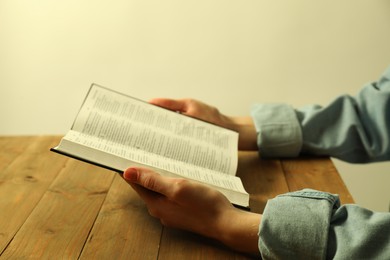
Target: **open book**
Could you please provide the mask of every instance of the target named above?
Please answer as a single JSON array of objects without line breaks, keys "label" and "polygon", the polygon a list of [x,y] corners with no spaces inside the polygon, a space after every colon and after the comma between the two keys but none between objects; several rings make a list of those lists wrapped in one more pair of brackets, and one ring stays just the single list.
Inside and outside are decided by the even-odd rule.
[{"label": "open book", "polygon": [[150,168],[164,176],[181,177],[201,182],[211,186],[221,192],[236,206],[249,207],[249,195],[245,190],[240,179],[235,176],[238,160],[237,148],[238,144],[238,133],[215,125],[168,110],[94,84],[93,83],[71,128],[58,145],[50,150],[84,161],[122,173],[127,168],[133,166],[141,166]]}]

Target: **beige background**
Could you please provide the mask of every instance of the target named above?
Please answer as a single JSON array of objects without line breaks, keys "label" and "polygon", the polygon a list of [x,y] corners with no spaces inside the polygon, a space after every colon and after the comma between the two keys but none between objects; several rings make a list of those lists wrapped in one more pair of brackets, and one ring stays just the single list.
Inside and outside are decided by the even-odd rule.
[{"label": "beige background", "polygon": [[[244,115],[249,114],[250,106],[256,102],[286,102],[298,107],[310,103],[328,104],[336,95],[347,93],[354,94],[366,83],[378,78],[390,62],[390,1],[346,0],[342,1],[280,0],[267,1],[257,0],[234,1],[230,0],[121,0],[101,1],[1,0],[0,7],[0,135],[33,134],[63,134],[68,130],[79,107],[91,83],[95,82],[146,100],[156,96],[173,97],[193,97],[215,105],[225,114]],[[388,211],[390,197],[390,163],[362,166],[351,165],[335,161],[357,203],[375,210]]]}]

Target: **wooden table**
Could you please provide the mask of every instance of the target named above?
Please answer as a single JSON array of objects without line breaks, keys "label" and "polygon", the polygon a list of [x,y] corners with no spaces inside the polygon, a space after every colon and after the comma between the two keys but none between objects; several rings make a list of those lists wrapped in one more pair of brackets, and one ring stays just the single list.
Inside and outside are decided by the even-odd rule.
[{"label": "wooden table", "polygon": [[[150,216],[144,204],[135,193],[121,178],[118,174],[50,152],[49,148],[55,146],[61,138],[57,136],[26,136],[22,137],[0,137],[0,259],[24,259],[28,258],[51,259],[211,259],[249,259],[249,256],[239,254],[212,240],[186,232],[163,227],[159,221]],[[342,203],[353,203],[353,199],[329,158],[302,158],[291,160],[261,160],[256,152],[240,152],[238,175],[243,179],[244,185],[251,196],[251,211],[262,213],[267,200],[279,194],[304,188],[311,188],[340,194]]]}]

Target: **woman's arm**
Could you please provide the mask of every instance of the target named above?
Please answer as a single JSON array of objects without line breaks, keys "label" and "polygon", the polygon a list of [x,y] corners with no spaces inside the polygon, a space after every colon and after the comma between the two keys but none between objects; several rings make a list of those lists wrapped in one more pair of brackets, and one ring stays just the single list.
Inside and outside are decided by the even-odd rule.
[{"label": "woman's arm", "polygon": [[312,105],[299,109],[294,109],[290,106],[285,104],[257,104],[252,111],[252,115],[258,135],[258,145],[261,155],[267,157],[294,157],[300,154],[325,155],[338,158],[345,161],[356,163],[361,163],[390,160],[390,67],[378,81],[364,87],[355,97],[344,95],[337,98],[327,106]]}]

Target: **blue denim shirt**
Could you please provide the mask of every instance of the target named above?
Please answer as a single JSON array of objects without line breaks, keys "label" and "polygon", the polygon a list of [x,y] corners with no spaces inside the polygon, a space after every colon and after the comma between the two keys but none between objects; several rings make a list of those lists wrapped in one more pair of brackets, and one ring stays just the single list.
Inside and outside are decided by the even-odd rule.
[{"label": "blue denim shirt", "polygon": [[[346,95],[338,97],[326,107],[314,105],[299,109],[294,109],[290,106],[285,104],[257,104],[252,111],[252,115],[258,134],[258,145],[261,156],[266,157],[293,157],[302,154],[326,155],[338,158],[342,160],[354,163],[363,163],[390,160],[390,67],[379,80],[366,86],[354,97]],[[340,206],[338,196],[314,190],[304,190],[278,196],[268,202],[264,211],[259,232],[259,249],[263,259],[390,259],[390,213],[373,212],[355,205],[346,205]]]}]

